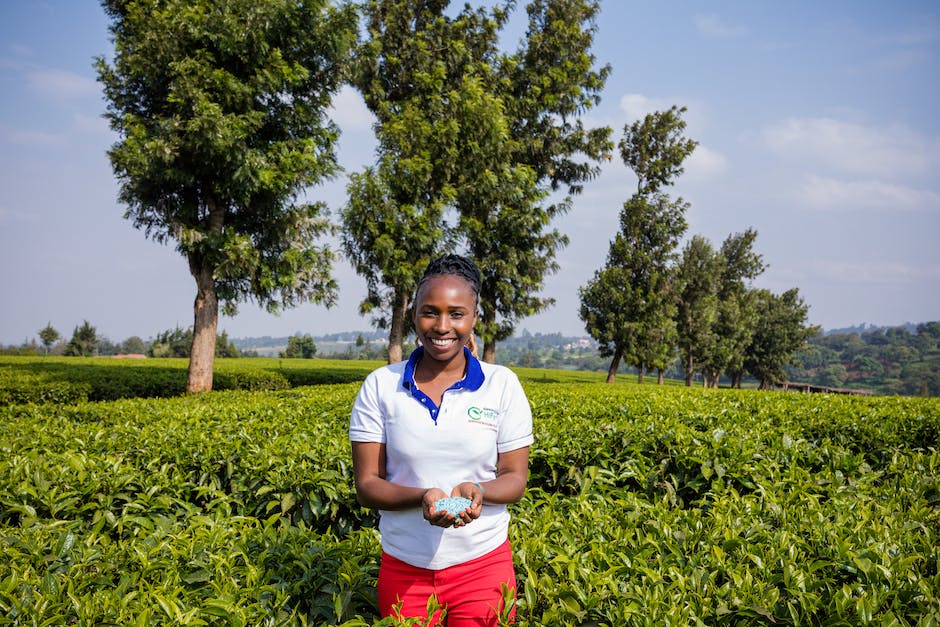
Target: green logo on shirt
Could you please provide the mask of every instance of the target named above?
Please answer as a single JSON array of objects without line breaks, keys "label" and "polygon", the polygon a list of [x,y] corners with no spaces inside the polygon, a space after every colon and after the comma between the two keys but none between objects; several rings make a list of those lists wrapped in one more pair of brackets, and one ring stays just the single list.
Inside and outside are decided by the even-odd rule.
[{"label": "green logo on shirt", "polygon": [[488,420],[493,420],[498,417],[498,413],[496,410],[488,408],[470,407],[468,410],[468,416],[473,420],[477,421],[485,419]]}]

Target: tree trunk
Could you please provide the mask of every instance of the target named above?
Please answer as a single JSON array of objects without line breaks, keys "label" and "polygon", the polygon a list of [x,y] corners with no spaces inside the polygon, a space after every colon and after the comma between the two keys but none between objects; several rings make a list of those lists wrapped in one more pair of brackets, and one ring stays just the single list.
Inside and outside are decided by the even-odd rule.
[{"label": "tree trunk", "polygon": [[694,376],[693,363],[693,358],[690,353],[686,359],[685,370],[685,385],[691,388]]},{"label": "tree trunk", "polygon": [[202,392],[211,390],[213,382],[213,370],[218,320],[218,303],[212,268],[190,255],[190,269],[197,284],[197,293],[194,304],[194,325],[188,372],[187,392]]},{"label": "tree trunk", "polygon": [[662,368],[658,369],[657,384],[660,385],[664,385],[664,371]]},{"label": "tree trunk", "polygon": [[484,345],[482,357],[482,361],[489,363],[495,363],[496,348],[497,344],[495,340],[484,340]]},{"label": "tree trunk", "polygon": [[[496,348],[497,344],[496,340],[490,337],[485,337],[483,346],[482,361],[488,363],[495,363]],[[495,312],[485,307],[482,314],[482,329],[493,329],[495,334],[496,325],[495,322]]]},{"label": "tree trunk", "polygon": [[614,383],[617,372],[622,355],[622,351],[618,346],[615,350],[608,372],[606,383]]},{"label": "tree trunk", "polygon": [[644,365],[645,364],[641,363],[638,366],[638,376],[637,381],[638,385],[643,383],[644,371]]},{"label": "tree trunk", "polygon": [[392,316],[389,334],[388,359],[389,364],[399,362],[403,360],[404,348],[404,330],[408,305],[408,295],[404,290],[396,289],[392,305]]}]

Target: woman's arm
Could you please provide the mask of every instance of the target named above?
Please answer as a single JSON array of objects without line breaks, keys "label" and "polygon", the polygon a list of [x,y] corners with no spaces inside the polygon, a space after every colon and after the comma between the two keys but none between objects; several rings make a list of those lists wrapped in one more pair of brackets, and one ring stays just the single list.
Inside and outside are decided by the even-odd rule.
[{"label": "woman's arm", "polygon": [[[385,444],[370,442],[352,442],[352,454],[355,484],[358,502],[365,507],[388,510],[399,510],[422,506],[425,495],[429,490],[422,488],[408,487],[395,484],[386,480],[386,453]],[[437,498],[445,496],[442,491],[436,490],[442,494]]]},{"label": "woman's arm", "polygon": [[[487,503],[500,504],[507,504],[516,502],[522,498],[526,489],[528,474],[528,446],[498,454],[497,461],[497,478],[479,484],[483,490],[482,501]],[[470,482],[465,482],[458,485],[454,491],[454,495],[465,496],[472,499],[478,494],[477,484]]]}]

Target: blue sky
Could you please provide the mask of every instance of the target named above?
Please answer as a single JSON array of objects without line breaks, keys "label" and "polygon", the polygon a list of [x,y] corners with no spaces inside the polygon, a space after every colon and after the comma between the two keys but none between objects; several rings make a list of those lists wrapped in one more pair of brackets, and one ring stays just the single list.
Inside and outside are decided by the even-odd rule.
[{"label": "blue sky", "polygon": [[[808,305],[810,322],[831,329],[863,323],[889,325],[940,319],[940,121],[936,112],[940,94],[940,6],[934,2],[814,1],[643,2],[604,0],[594,54],[613,68],[600,105],[586,114],[589,123],[611,125],[618,140],[625,125],[646,113],[675,104],[687,107],[687,135],[701,143],[671,193],[689,201],[689,235],[702,234],[717,246],[730,233],[756,228],[758,248],[769,268],[754,284],[778,292],[797,286]],[[110,53],[108,21],[96,1],[0,0],[0,275],[0,343],[13,344],[32,338],[49,321],[66,337],[86,318],[114,342],[136,334],[146,339],[169,327],[191,325],[194,285],[183,259],[169,246],[154,244],[124,219],[106,149],[116,140],[101,116],[105,107],[93,68],[93,57]],[[519,329],[581,335],[577,291],[603,263],[620,207],[635,188],[635,179],[616,156],[555,225],[572,240],[559,256],[560,271],[546,280],[544,294],[558,300],[550,311],[522,322]],[[246,302],[235,318],[222,317],[220,324],[232,337],[336,332],[370,327],[356,311],[365,283],[342,261],[334,272],[342,290],[336,308],[307,305],[273,316]],[[355,92],[343,91],[338,97],[333,117],[344,131],[339,158],[348,172],[356,171],[372,160],[371,119]],[[309,192],[336,210],[343,204],[343,178]]]}]

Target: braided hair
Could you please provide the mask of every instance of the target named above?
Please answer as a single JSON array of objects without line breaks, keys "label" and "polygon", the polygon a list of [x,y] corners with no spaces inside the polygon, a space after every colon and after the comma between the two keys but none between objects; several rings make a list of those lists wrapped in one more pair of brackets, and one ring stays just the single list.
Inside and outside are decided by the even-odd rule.
[{"label": "braided hair", "polygon": [[[479,296],[482,284],[482,275],[476,264],[469,258],[454,254],[446,254],[432,260],[426,268],[418,284],[416,291],[416,297],[424,285],[433,277],[445,275],[457,276],[465,280],[472,290],[475,301],[475,308],[479,301]],[[467,346],[475,357],[479,358],[475,336],[472,332],[467,342]]]}]

